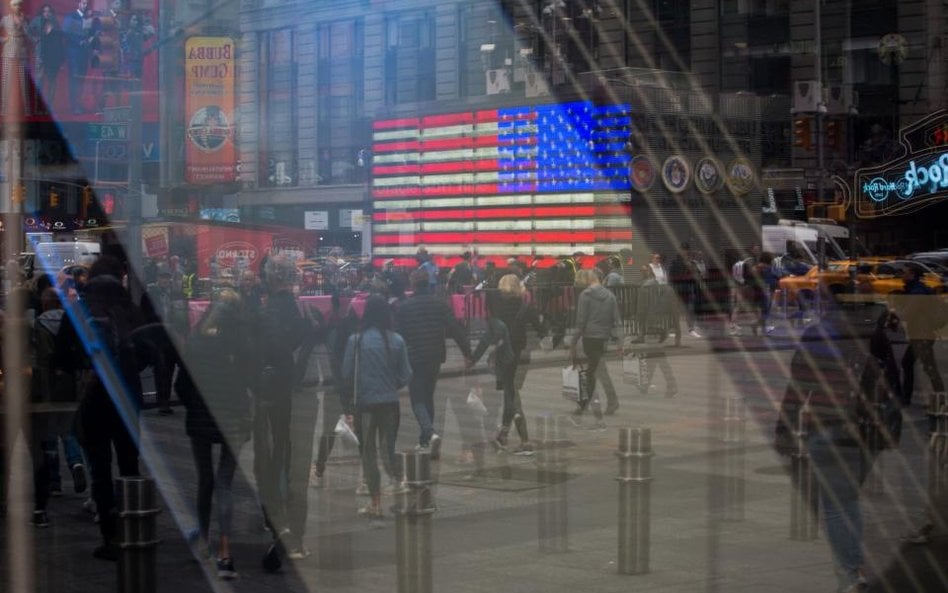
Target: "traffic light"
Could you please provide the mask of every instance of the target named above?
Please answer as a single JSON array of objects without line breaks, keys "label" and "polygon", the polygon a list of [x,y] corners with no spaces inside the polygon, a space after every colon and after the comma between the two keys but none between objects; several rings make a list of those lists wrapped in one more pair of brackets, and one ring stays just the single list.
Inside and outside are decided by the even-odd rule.
[{"label": "traffic light", "polygon": [[794,145],[802,148],[805,150],[810,150],[812,146],[812,136],[811,119],[806,117],[805,117],[794,120]]},{"label": "traffic light", "polygon": [[12,186],[11,191],[11,201],[14,203],[22,203],[25,201],[26,193],[26,189],[24,183],[17,183]]},{"label": "traffic light", "polygon": [[826,144],[832,149],[837,150],[841,148],[842,144],[842,129],[839,121],[835,120],[826,120]]},{"label": "traffic light", "polygon": [[59,208],[60,204],[60,195],[55,191],[51,190],[49,193],[49,206],[51,209],[55,209]]},{"label": "traffic light", "polygon": [[94,201],[94,194],[92,189],[89,185],[82,187],[81,202],[81,210],[82,218],[84,219],[88,217],[89,209]]}]

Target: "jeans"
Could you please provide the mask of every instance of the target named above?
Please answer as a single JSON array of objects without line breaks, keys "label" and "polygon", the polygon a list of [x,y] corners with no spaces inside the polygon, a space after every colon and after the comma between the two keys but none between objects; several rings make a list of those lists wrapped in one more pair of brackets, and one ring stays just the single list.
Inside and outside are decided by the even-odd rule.
[{"label": "jeans", "polygon": [[[579,408],[578,412],[582,413],[593,398],[595,390],[598,369],[602,358],[604,354],[606,341],[605,339],[583,337],[583,347],[588,363],[586,371],[586,391],[587,397],[583,400],[579,402]],[[593,406],[594,416],[600,421],[602,418],[602,412],[599,406]]]},{"label": "jeans", "polygon": [[380,482],[381,478],[377,463],[378,456],[381,454],[384,469],[390,478],[397,478],[401,475],[397,468],[397,462],[395,454],[395,443],[400,421],[400,412],[398,403],[385,403],[361,407],[358,411],[359,419],[359,437],[364,478],[368,487],[370,494],[375,497],[380,495],[381,486]]},{"label": "jeans", "polygon": [[106,541],[113,539],[117,532],[117,522],[114,484],[112,477],[112,451],[114,446],[120,476],[125,477],[139,475],[137,446],[120,420],[114,419],[110,426],[102,425],[95,439],[90,439],[85,444],[92,481],[92,496],[100,517],[100,532]]},{"label": "jeans", "polygon": [[498,370],[498,375],[503,393],[503,408],[500,432],[500,440],[505,441],[507,433],[512,423],[515,423],[521,442],[525,443],[529,440],[526,422],[522,408],[522,402],[516,385],[517,367],[519,358],[515,357],[514,362]]},{"label": "jeans", "polygon": [[412,362],[413,373],[409,385],[409,392],[412,410],[419,424],[420,430],[419,443],[424,446],[428,445],[434,430],[435,413],[434,404],[434,394],[440,367],[440,363],[432,363],[424,364]]},{"label": "jeans", "polygon": [[50,456],[50,460],[48,482],[50,487],[61,487],[61,481],[59,457],[59,440],[61,439],[67,467],[71,469],[76,465],[80,465],[84,463],[81,448],[76,438],[71,431],[61,435],[61,437],[46,439],[42,440],[42,450],[46,455]]},{"label": "jeans", "polygon": [[289,455],[289,432],[291,405],[289,395],[284,395],[277,400],[269,401],[257,401],[255,409],[253,429],[253,440],[254,456],[253,465],[260,501],[263,507],[264,520],[274,533],[279,533],[285,522],[285,512],[284,497],[287,490]]},{"label": "jeans", "polygon": [[232,484],[236,469],[237,462],[235,456],[227,442],[221,443],[219,460],[216,475],[213,466],[213,442],[209,439],[191,438],[191,446],[198,476],[197,509],[199,527],[202,537],[206,542],[209,533],[212,498],[216,492],[219,532],[219,537],[229,537],[231,533],[233,506]]},{"label": "jeans", "polygon": [[341,403],[337,394],[333,392],[325,392],[323,399],[322,433],[320,437],[317,456],[315,463],[317,473],[321,476],[325,469],[326,464],[335,442],[335,426],[343,412]]},{"label": "jeans", "polygon": [[863,524],[859,498],[859,490],[871,468],[874,456],[858,446],[837,444],[845,435],[845,430],[837,427],[829,427],[809,435],[806,444],[819,490],[819,496],[828,540],[832,552],[839,589],[846,589],[856,582],[864,563],[862,546]]}]

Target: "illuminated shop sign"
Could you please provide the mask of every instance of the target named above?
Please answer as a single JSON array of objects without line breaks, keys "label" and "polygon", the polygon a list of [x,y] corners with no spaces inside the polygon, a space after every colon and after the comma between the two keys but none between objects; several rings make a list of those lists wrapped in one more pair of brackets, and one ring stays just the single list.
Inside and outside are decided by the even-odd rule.
[{"label": "illuminated shop sign", "polygon": [[940,111],[903,130],[900,135],[900,142],[904,150],[904,156],[883,165],[857,171],[854,184],[857,216],[865,218],[907,213],[948,197],[948,152],[939,140],[948,122],[948,111]]}]

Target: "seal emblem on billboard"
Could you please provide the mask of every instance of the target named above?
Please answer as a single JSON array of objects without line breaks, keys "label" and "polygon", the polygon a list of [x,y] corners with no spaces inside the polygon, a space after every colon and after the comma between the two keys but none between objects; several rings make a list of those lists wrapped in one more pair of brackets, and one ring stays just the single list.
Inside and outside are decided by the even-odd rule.
[{"label": "seal emblem on billboard", "polygon": [[221,107],[211,105],[199,108],[192,116],[189,122],[187,133],[189,139],[196,148],[203,152],[214,152],[222,148],[231,135],[231,127]]},{"label": "seal emblem on billboard", "polygon": [[635,156],[630,163],[630,174],[632,187],[637,191],[642,192],[648,191],[653,186],[656,176],[656,170],[651,160],[644,156]]},{"label": "seal emblem on billboard", "polygon": [[727,170],[726,183],[732,193],[738,196],[743,196],[749,193],[753,189],[755,182],[755,175],[752,163],[746,158],[742,157],[738,157],[731,162]]},{"label": "seal emblem on billboard", "polygon": [[667,158],[662,167],[662,176],[663,182],[669,192],[676,193],[680,193],[684,191],[691,179],[691,171],[689,163],[683,156],[678,155],[674,155]]},{"label": "seal emblem on billboard", "polygon": [[706,194],[714,193],[722,188],[724,183],[722,168],[720,164],[713,158],[707,157],[698,161],[695,168],[695,183],[696,187],[701,193]]}]

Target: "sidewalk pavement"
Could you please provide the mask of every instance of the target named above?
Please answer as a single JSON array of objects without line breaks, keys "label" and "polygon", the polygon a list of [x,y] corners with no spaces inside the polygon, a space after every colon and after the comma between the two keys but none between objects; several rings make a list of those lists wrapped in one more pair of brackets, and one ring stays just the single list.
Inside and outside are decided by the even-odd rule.
[{"label": "sidewalk pavement", "polygon": [[[659,397],[661,382],[645,395],[622,383],[618,357],[607,359],[622,405],[605,432],[570,428],[567,464],[559,473],[561,490],[540,483],[534,459],[490,454],[481,473],[455,459],[465,430],[471,429],[472,415],[463,402],[471,385],[483,385],[487,407],[494,413],[500,402],[484,363],[466,375],[459,352],[452,348],[438,387],[440,430],[445,442],[442,460],[435,464],[437,509],[433,521],[434,590],[461,593],[508,588],[529,592],[571,591],[728,592],[827,593],[835,589],[829,550],[822,533],[814,542],[789,540],[790,491],[786,464],[769,446],[774,418],[772,404],[786,382],[779,369],[789,358],[794,335],[790,330],[766,337],[728,337],[723,325],[703,324],[707,339],[683,338],[682,347],[666,349],[680,387],[677,398]],[[157,592],[227,591],[268,592],[329,590],[364,593],[396,589],[396,538],[391,516],[379,527],[355,517],[355,510],[364,500],[354,495],[359,473],[356,453],[337,444],[322,488],[309,488],[309,518],[305,543],[314,553],[307,559],[289,561],[279,575],[263,573],[259,562],[267,543],[253,484],[251,446],[243,446],[235,489],[233,555],[242,578],[229,584],[217,580],[210,564],[194,562],[181,534],[194,527],[195,474],[181,408],[171,417],[143,414],[143,468],[157,480],[162,496]],[[873,592],[947,591],[944,563],[948,555],[948,539],[942,531],[927,547],[905,547],[899,538],[921,519],[925,503],[926,421],[922,407],[910,408],[901,449],[883,454],[865,488],[867,560]],[[67,476],[64,496],[50,503],[51,528],[34,531],[35,584],[31,593],[116,591],[117,565],[90,558],[97,541],[97,528],[81,508],[82,496],[71,493]],[[616,431],[623,426],[649,426],[656,457],[652,458],[650,572],[637,576],[616,575]],[[567,355],[561,350],[535,350],[521,397],[532,430],[535,417],[568,415],[571,404],[560,397],[560,367]],[[565,553],[544,553],[537,542],[545,493],[556,492],[568,515]],[[722,403],[730,398],[746,404],[744,442],[737,446],[721,441]],[[398,449],[408,449],[416,442],[417,428],[404,398]],[[10,550],[24,551],[25,542],[0,542],[0,574],[5,581],[11,573]],[[948,347],[940,342],[937,352],[944,370]],[[479,430],[492,431],[492,421],[480,422]],[[327,396],[314,387],[311,396]]]}]

